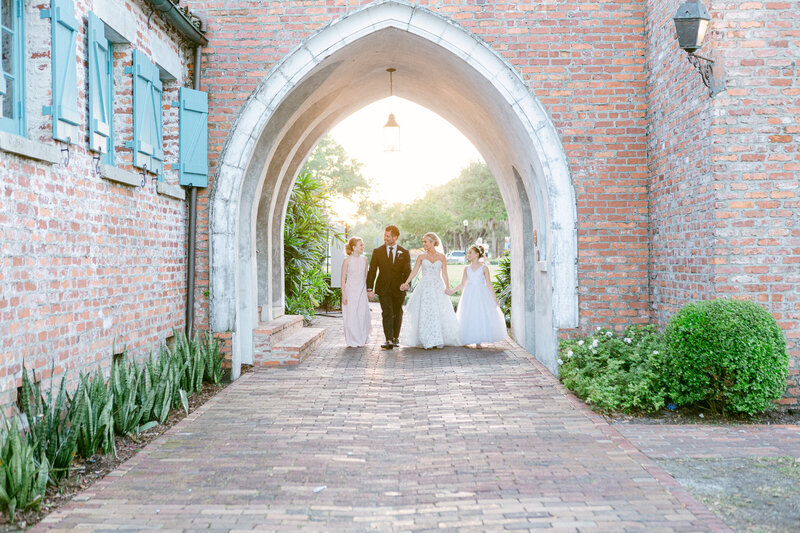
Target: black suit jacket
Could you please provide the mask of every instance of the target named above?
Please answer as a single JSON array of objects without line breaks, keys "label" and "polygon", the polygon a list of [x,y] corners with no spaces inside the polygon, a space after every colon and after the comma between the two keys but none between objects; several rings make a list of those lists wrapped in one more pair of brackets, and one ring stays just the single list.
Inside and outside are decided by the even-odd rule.
[{"label": "black suit jacket", "polygon": [[383,245],[374,249],[372,253],[366,282],[368,290],[372,290],[374,286],[374,291],[378,296],[388,294],[403,295],[405,292],[400,290],[399,286],[406,281],[411,272],[410,255],[407,249],[397,245],[396,257],[393,265],[387,253],[387,246]]}]

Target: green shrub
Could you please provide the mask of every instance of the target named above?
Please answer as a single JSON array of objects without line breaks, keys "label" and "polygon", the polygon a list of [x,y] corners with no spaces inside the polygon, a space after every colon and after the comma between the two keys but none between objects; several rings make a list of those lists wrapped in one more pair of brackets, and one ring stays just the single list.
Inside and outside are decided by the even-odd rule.
[{"label": "green shrub", "polygon": [[13,420],[7,423],[0,434],[2,441],[0,448],[0,508],[8,512],[11,522],[14,522],[16,511],[39,507],[44,496],[49,476],[49,465],[46,458],[40,462],[36,460],[33,443],[28,439],[24,438],[19,428],[18,420]]},{"label": "green shrub", "polygon": [[712,300],[685,305],[670,321],[665,331],[666,355],[664,362],[664,376],[670,396],[677,405],[705,403],[715,412],[728,413],[755,414],[769,409],[785,393],[788,370],[788,356],[783,333],[773,317],[761,306],[752,302],[725,300]]},{"label": "green shrub", "polygon": [[509,253],[498,260],[499,267],[495,276],[495,279],[493,283],[498,302],[506,320],[506,326],[510,328],[511,298],[511,257]]},{"label": "green shrub", "polygon": [[559,370],[560,378],[564,385],[593,407],[603,411],[656,411],[665,404],[665,392],[660,381],[658,364],[663,350],[662,341],[654,326],[630,326],[621,337],[606,329],[599,329],[588,337],[563,341],[560,348]]},{"label": "green shrub", "polygon": [[310,320],[316,309],[323,301],[330,289],[325,280],[324,264],[327,252],[329,238],[337,233],[328,218],[329,192],[324,182],[314,178],[310,173],[301,173],[296,180],[287,207],[284,228],[284,277],[287,313],[303,315],[306,320]]}]

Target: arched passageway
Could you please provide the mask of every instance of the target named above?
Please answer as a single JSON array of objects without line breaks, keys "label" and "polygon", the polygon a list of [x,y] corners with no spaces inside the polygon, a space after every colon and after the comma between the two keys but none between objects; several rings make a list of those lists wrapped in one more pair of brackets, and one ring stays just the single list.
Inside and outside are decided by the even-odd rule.
[{"label": "arched passageway", "polygon": [[443,16],[405,2],[386,1],[357,10],[317,32],[273,67],[242,109],[221,156],[213,191],[210,236],[210,318],[213,331],[233,331],[233,374],[237,378],[240,364],[252,361],[252,331],[259,321],[281,315],[284,307],[282,234],[285,211],[294,178],[313,147],[335,124],[366,104],[387,96],[385,68],[396,67],[394,94],[431,109],[460,129],[480,151],[498,182],[508,212],[511,231],[513,283],[512,333],[516,340],[555,373],[558,329],[578,326],[576,204],[563,148],[551,119],[511,65],[483,41]]}]

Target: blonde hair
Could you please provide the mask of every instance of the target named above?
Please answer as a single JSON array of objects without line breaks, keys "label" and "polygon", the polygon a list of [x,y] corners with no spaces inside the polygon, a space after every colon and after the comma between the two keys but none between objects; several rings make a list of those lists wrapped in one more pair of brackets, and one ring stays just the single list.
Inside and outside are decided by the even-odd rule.
[{"label": "blonde hair", "polygon": [[434,242],[434,246],[438,246],[440,243],[438,238],[436,234],[432,232],[428,232],[423,235],[423,239],[427,239],[432,241]]},{"label": "blonde hair", "polygon": [[347,243],[345,247],[345,252],[346,250],[347,255],[351,255],[358,242],[363,242],[361,238],[359,237],[351,237]]}]

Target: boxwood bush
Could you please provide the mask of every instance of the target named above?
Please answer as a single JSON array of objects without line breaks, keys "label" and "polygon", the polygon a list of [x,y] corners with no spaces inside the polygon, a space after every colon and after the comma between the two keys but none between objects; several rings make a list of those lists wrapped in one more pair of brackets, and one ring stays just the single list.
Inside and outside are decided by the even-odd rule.
[{"label": "boxwood bush", "polygon": [[688,304],[672,317],[665,331],[665,356],[662,369],[665,387],[676,405],[707,404],[714,412],[752,415],[774,407],[774,402],[782,397],[785,391],[788,372],[788,358],[785,339],[780,328],[771,314],[754,302],[738,301],[719,299]]}]

